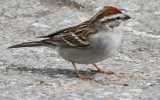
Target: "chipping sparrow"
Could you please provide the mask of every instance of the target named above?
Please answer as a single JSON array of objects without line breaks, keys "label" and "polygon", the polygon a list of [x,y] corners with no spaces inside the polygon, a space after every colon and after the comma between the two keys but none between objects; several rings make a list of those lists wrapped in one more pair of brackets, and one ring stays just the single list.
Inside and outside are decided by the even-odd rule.
[{"label": "chipping sparrow", "polygon": [[114,7],[110,6],[106,6],[89,20],[82,23],[76,26],[63,29],[46,36],[42,36],[38,38],[46,38],[46,39],[39,41],[27,42],[19,44],[9,47],[10,48],[28,47],[41,46],[45,46],[53,48],[66,60],[72,62],[73,65],[76,71],[78,77],[82,79],[93,79],[90,77],[81,75],[75,65],[75,63],[88,64],[92,64],[98,69],[96,70],[92,70],[91,68],[91,72],[98,72],[108,74],[112,74],[112,72],[106,72],[100,69],[95,63],[98,62],[102,61],[110,57],[120,44],[121,43],[122,35],[122,25],[124,25],[120,23],[131,18],[127,15],[123,14],[120,10]]}]

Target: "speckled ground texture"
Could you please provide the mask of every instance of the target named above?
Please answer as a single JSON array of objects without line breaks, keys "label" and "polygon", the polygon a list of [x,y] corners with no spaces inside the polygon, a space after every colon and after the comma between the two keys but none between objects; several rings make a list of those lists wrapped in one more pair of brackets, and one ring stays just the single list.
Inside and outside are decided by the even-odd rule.
[{"label": "speckled ground texture", "polygon": [[[160,20],[160,0],[67,0],[39,0],[0,0],[0,100],[160,100]],[[76,25],[90,18],[105,5],[111,5],[119,8],[132,17],[133,18],[125,23],[122,44],[114,55],[106,60],[97,64],[106,71],[112,71],[116,73],[112,75],[106,75],[98,73],[93,73],[89,72],[88,68],[94,69],[94,67],[90,65],[76,65],[82,74],[94,77],[94,80],[82,80],[72,76],[75,72],[70,62],[64,60],[52,49],[44,47],[12,49],[7,49],[7,47],[18,43],[35,40],[40,40],[35,37],[49,34],[60,29]]]}]

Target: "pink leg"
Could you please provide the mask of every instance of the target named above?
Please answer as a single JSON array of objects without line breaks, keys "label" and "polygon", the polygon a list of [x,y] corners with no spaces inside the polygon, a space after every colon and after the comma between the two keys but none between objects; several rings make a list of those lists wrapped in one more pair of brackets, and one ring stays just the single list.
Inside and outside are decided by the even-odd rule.
[{"label": "pink leg", "polygon": [[114,74],[114,72],[108,71],[110,72],[106,72],[98,67],[96,64],[91,64],[97,68],[97,70],[94,70],[90,69],[92,73],[93,72],[97,72],[107,74],[111,75],[109,74]]},{"label": "pink leg", "polygon": [[82,79],[89,79],[90,80],[94,78],[86,76],[81,75],[76,67],[75,63],[73,61],[72,63],[73,67],[74,67],[77,74],[78,75],[73,75],[76,76]]}]

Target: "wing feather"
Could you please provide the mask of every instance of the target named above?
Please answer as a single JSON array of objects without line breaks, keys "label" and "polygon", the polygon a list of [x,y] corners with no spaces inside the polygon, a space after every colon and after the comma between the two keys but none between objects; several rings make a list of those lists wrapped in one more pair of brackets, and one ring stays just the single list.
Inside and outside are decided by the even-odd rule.
[{"label": "wing feather", "polygon": [[62,30],[60,30],[54,33],[47,36],[42,36],[38,38],[49,38],[51,42],[52,40],[53,42],[58,40],[59,41],[63,41],[70,46],[79,47],[88,47],[90,44],[88,40],[89,37],[97,33],[97,30],[93,27],[90,25],[89,26],[89,21],[87,21],[83,23],[74,27],[67,28]]}]

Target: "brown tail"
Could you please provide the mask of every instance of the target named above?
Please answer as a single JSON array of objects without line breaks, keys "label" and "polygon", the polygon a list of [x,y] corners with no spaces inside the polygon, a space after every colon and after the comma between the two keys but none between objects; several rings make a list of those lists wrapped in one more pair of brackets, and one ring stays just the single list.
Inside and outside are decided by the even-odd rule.
[{"label": "brown tail", "polygon": [[53,46],[51,47],[57,46],[55,44],[47,42],[41,41],[35,41],[31,42],[26,42],[19,44],[8,47],[8,49],[11,48],[18,48],[25,47],[29,47],[42,46]]}]

